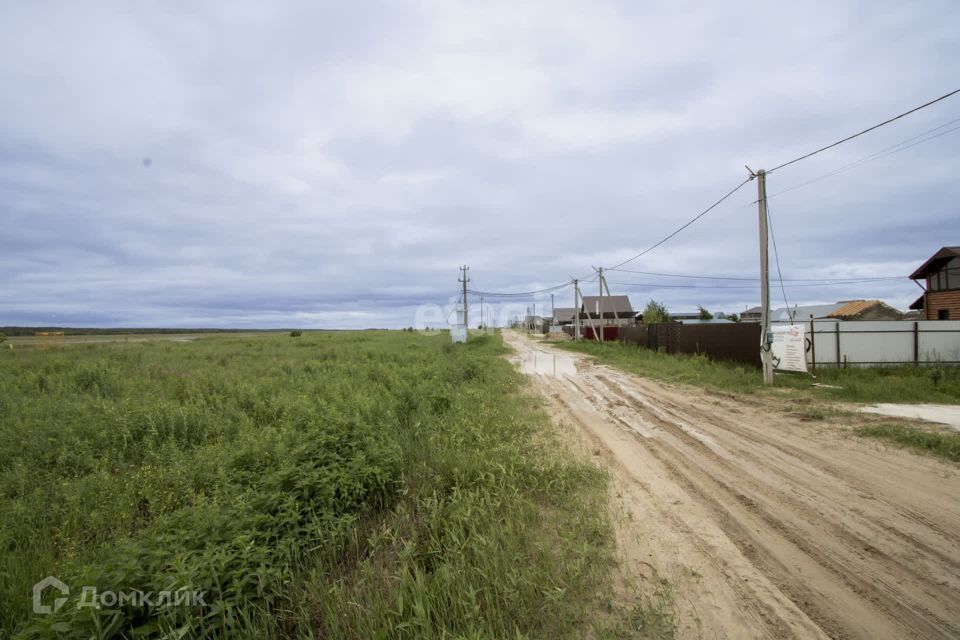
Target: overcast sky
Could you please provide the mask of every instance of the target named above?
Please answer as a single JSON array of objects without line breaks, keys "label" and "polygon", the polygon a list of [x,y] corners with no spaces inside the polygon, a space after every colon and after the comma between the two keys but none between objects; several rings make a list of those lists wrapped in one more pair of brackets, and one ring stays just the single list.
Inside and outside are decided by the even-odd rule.
[{"label": "overcast sky", "polygon": [[[0,10],[0,325],[228,327],[393,327],[411,325],[419,304],[447,304],[457,291],[458,265],[469,264],[473,289],[523,292],[550,286],[633,256],[702,210],[747,177],[744,165],[766,169],[960,87],[960,2],[541,2],[5,2]],[[957,123],[931,132],[942,136],[773,198],[770,205],[784,279],[904,275],[901,280],[786,289],[790,304],[876,297],[904,309],[920,292],[905,276],[943,245],[960,244]],[[755,277],[758,269],[756,182],[752,182],[688,230],[625,268],[662,273]],[[960,118],[960,95],[840,147],[771,174],[767,191],[777,193]],[[653,297],[675,310],[740,311],[759,302],[758,285],[742,281],[707,281],[610,272],[612,293],[628,293],[637,308]],[[557,306],[572,305],[570,289],[558,293]]]}]

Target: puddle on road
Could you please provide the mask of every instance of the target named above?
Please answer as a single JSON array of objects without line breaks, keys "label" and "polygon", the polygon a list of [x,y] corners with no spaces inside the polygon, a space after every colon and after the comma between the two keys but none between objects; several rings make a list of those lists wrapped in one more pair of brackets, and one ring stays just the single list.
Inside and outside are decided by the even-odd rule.
[{"label": "puddle on road", "polygon": [[557,377],[576,376],[577,372],[575,360],[572,356],[551,353],[535,350],[531,350],[521,356],[517,363],[521,372],[525,374],[533,374]]}]

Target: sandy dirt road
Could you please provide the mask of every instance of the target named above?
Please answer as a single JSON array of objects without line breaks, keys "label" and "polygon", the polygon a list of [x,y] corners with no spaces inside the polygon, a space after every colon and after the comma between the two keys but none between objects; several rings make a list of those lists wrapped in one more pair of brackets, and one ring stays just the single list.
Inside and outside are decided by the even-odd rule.
[{"label": "sandy dirt road", "polygon": [[566,433],[611,472],[613,488],[629,518],[620,518],[618,541],[620,557],[651,588],[665,580],[671,587],[680,638],[960,638],[960,475],[956,466],[847,434],[843,425],[801,420],[776,411],[771,400],[726,396],[639,378],[507,331],[505,338],[515,350],[514,361],[529,377]]}]

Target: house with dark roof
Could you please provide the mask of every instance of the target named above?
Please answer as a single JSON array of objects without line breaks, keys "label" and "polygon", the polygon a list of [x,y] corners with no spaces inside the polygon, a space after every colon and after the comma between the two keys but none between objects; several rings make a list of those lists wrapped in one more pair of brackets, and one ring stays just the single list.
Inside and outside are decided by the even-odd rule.
[{"label": "house with dark roof", "polygon": [[925,292],[910,305],[910,309],[921,311],[925,320],[941,320],[960,319],[960,245],[951,247],[943,247],[925,262],[910,276]]},{"label": "house with dark roof", "polygon": [[569,308],[562,307],[560,308],[554,308],[552,312],[551,322],[551,326],[565,326],[573,324],[576,313],[576,308],[573,307]]},{"label": "house with dark roof", "polygon": [[636,315],[627,295],[615,295],[613,296],[583,296],[580,311],[580,317],[584,320],[602,320],[605,326],[624,326],[634,324]]},{"label": "house with dark roof", "polygon": [[740,315],[741,322],[761,322],[762,316],[762,306],[756,306],[745,310]]}]

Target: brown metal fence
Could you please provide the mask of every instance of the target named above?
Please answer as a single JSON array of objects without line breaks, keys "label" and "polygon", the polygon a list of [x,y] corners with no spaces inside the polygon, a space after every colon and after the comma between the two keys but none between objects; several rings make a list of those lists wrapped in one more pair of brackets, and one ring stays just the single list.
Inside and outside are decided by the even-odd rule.
[{"label": "brown metal fence", "polygon": [[760,366],[760,344],[761,332],[759,323],[709,324],[693,324],[666,323],[621,328],[620,339],[654,350],[662,350],[668,353],[703,354],[715,360],[725,360]]},{"label": "brown metal fence", "polygon": [[[632,327],[604,326],[602,331],[604,341],[616,341],[622,338],[623,331],[633,328]],[[583,340],[592,341],[596,339],[595,334],[598,333],[594,328],[588,325],[581,325],[581,337]],[[568,325],[563,327],[563,331],[573,338],[575,331],[573,326]]]}]

